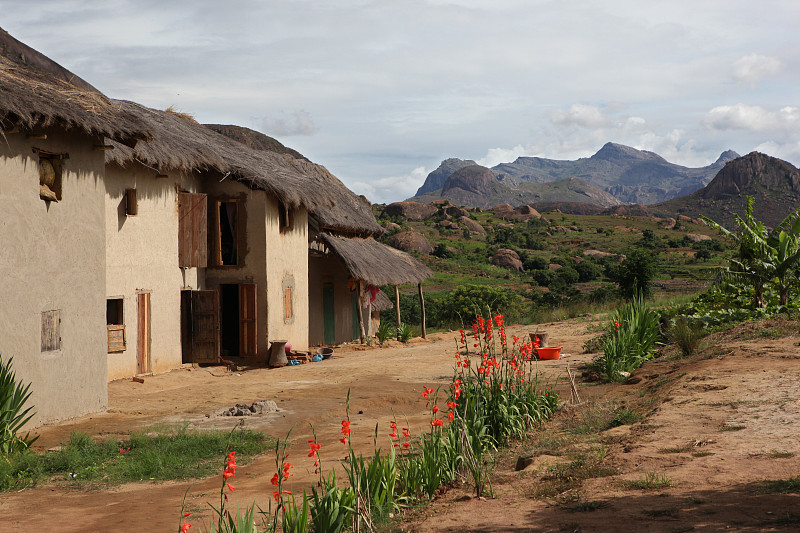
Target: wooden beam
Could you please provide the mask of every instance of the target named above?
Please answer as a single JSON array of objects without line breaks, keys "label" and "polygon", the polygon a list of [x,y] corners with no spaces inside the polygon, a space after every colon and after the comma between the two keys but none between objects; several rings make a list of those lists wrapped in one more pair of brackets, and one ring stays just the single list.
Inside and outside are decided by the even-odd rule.
[{"label": "wooden beam", "polygon": [[424,298],[422,290],[421,283],[418,286],[418,291],[420,300],[421,314],[421,334],[422,338],[426,338],[426,315]]},{"label": "wooden beam", "polygon": [[395,303],[396,319],[398,334],[399,338],[399,330],[401,326],[400,300],[399,288],[398,284],[394,286],[395,298]]},{"label": "wooden beam", "polygon": [[44,134],[28,134],[27,137],[28,139],[37,140],[46,140],[48,135]]},{"label": "wooden beam", "polygon": [[97,151],[106,151],[113,150],[115,146],[111,145],[95,145],[94,144],[93,149]]},{"label": "wooden beam", "polygon": [[357,306],[358,312],[359,327],[360,341],[362,344],[366,344],[366,336],[364,326],[362,304],[361,306],[362,286],[362,282],[359,280],[357,284],[358,292]]}]

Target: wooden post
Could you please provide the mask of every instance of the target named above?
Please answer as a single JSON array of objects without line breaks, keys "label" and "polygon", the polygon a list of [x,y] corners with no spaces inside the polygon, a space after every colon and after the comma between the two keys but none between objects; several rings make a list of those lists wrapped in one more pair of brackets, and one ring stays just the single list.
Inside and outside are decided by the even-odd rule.
[{"label": "wooden post", "polygon": [[421,334],[422,338],[426,338],[426,317],[424,297],[422,291],[421,282],[418,286],[418,291],[420,300],[421,312]]},{"label": "wooden post", "polygon": [[395,294],[395,306],[397,327],[398,331],[401,326],[400,302],[399,286],[395,284],[394,288]]},{"label": "wooden post", "polygon": [[366,339],[365,338],[366,336],[364,326],[363,316],[362,301],[361,303],[362,295],[362,282],[359,280],[357,284],[358,294],[357,304],[358,312],[359,328],[360,340],[361,344],[365,344]]}]

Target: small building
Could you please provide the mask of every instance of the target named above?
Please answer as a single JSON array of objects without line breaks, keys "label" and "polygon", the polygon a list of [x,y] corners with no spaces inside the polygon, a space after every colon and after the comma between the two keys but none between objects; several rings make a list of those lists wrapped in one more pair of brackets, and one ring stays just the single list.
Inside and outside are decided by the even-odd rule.
[{"label": "small building", "polygon": [[31,426],[105,409],[107,403],[106,318],[105,189],[104,185],[105,155],[109,138],[124,146],[150,137],[146,125],[122,109],[77,76],[0,30],[0,229],[0,356],[5,360],[11,358],[18,379],[31,384],[31,402],[36,410]]}]

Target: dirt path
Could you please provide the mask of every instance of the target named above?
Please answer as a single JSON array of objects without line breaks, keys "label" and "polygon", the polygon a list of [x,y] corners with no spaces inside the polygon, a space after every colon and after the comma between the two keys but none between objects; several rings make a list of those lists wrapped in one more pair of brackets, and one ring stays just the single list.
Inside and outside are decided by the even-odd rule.
[{"label": "dirt path", "polygon": [[[556,456],[518,473],[514,468],[517,455],[510,456],[498,469],[497,500],[477,500],[460,491],[451,491],[430,513],[433,517],[420,519],[405,530],[417,532],[451,531],[520,532],[558,531],[573,532],[800,531],[800,494],[769,494],[764,480],[785,480],[800,475],[800,335],[770,340],[767,334],[777,321],[755,323],[737,330],[742,334],[712,336],[704,353],[687,361],[653,361],[635,373],[632,380],[640,382],[610,390],[607,399],[619,405],[652,405],[650,414],[641,422],[609,429],[598,434],[589,448],[591,454],[606,454],[602,464],[611,474],[587,480],[578,488],[544,498],[536,496],[552,474],[552,465],[563,460]],[[651,482],[668,481],[670,485],[646,490],[626,488],[625,482],[646,480],[649,475]],[[571,417],[579,416],[577,411],[561,413],[562,422],[569,426]],[[797,322],[789,326],[797,331]]]},{"label": "dirt path", "polygon": [[[39,429],[38,447],[47,449],[65,441],[73,430],[110,438],[159,423],[188,423],[191,427],[229,429],[237,422],[229,417],[206,417],[236,404],[273,399],[280,407],[280,413],[247,417],[246,426],[280,438],[294,426],[292,456],[296,475],[290,479],[289,488],[300,491],[310,485],[313,466],[307,456],[310,422],[316,428],[323,460],[331,462],[343,458],[346,452],[338,439],[348,388],[351,392],[352,441],[357,450],[370,451],[376,422],[385,430],[394,413],[403,420],[407,416],[413,432],[423,431],[429,419],[424,403],[419,401],[422,388],[448,382],[452,374],[455,346],[453,334],[432,334],[427,342],[416,340],[407,346],[362,350],[357,345],[337,350],[333,358],[323,362],[272,370],[261,369],[230,373],[220,367],[183,369],[145,379],[143,384],[127,381],[112,382],[109,386],[109,412]],[[0,496],[0,531],[36,531],[85,532],[118,530],[169,531],[177,526],[181,500],[191,482],[133,483],[110,489],[80,491],[63,482]],[[591,359],[581,353],[583,342],[591,337],[585,320],[546,326],[552,341],[566,346],[562,360],[539,363],[546,380],[563,377],[566,363],[576,365]],[[269,480],[275,470],[274,457],[268,454],[237,470],[233,506],[247,506],[254,501],[265,507],[272,490]],[[196,522],[209,515],[207,503],[218,501],[219,478],[195,481],[186,504]],[[512,327],[507,334],[526,335],[531,327]]]}]

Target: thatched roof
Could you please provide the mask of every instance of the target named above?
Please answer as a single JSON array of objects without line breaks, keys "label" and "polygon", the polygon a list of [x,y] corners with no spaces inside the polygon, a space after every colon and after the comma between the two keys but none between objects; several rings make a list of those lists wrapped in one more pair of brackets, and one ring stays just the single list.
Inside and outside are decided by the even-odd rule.
[{"label": "thatched roof", "polygon": [[322,233],[320,237],[321,241],[331,249],[333,253],[339,257],[353,278],[364,281],[373,285],[387,285],[417,284],[433,275],[432,271],[426,266],[407,254],[378,242],[374,238],[343,237]]},{"label": "thatched roof", "polygon": [[376,298],[374,302],[372,302],[372,309],[377,311],[381,311],[393,308],[394,304],[389,298],[383,291],[378,291]]},{"label": "thatched roof", "polygon": [[118,105],[147,124],[153,132],[152,139],[131,149],[117,144],[114,150],[107,152],[107,163],[115,163],[124,167],[138,162],[155,168],[160,171],[175,170],[180,171],[215,170],[223,174],[231,173],[231,178],[271,193],[291,207],[304,206],[311,210],[332,206],[337,196],[330,194],[332,181],[338,181],[323,167],[289,155],[253,150],[196,122],[190,116],[180,113],[156,110],[129,101],[115,101]]},{"label": "thatched roof", "polygon": [[126,144],[135,144],[137,139],[149,138],[149,132],[144,124],[122,110],[92,86],[45,56],[13,38],[0,27],[0,127],[8,129],[18,126],[28,128],[58,125],[67,129],[75,128],[114,139]]},{"label": "thatched roof", "polygon": [[[331,174],[327,173],[328,178],[324,185],[325,191],[333,201],[333,205],[326,207],[311,208],[311,215],[318,221],[320,229],[355,234],[362,236],[381,235],[384,231],[374,218],[369,200],[350,191],[341,181]],[[301,154],[286,147],[276,140],[262,133],[240,126],[222,125],[214,124],[205,126],[262,152],[279,154],[291,156],[298,161],[309,161]]]}]

